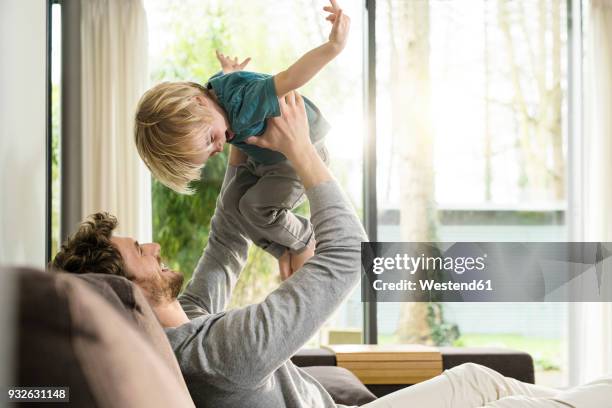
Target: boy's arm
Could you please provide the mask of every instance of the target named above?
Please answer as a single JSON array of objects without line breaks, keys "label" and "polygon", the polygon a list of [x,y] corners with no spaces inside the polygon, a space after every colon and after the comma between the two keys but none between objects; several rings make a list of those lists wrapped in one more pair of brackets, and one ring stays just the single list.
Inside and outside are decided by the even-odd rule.
[{"label": "boy's arm", "polygon": [[350,24],[350,18],[342,12],[335,0],[331,0],[331,7],[327,7],[323,8],[331,14],[326,19],[333,23],[328,42],[308,52],[286,70],[281,72],[274,76],[274,83],[277,96],[282,96],[291,91],[296,90],[308,82],[327,64],[341,52],[345,45],[348,35]]}]

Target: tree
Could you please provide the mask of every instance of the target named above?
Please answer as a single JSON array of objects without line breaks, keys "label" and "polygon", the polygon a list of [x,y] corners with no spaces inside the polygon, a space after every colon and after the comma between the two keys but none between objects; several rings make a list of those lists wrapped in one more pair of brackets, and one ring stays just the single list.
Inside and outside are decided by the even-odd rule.
[{"label": "tree", "polygon": [[[565,162],[563,152],[561,117],[563,96],[561,85],[561,0],[538,0],[536,13],[537,19],[537,30],[534,34],[527,25],[528,17],[523,2],[513,2],[506,0],[497,0],[499,28],[505,41],[505,49],[509,70],[509,77],[514,89],[512,108],[518,123],[517,143],[521,157],[522,173],[520,184],[534,198],[545,199],[547,192],[552,191],[552,198],[562,200],[565,196]],[[527,47],[527,64],[522,64],[519,55],[519,47]],[[536,89],[535,98],[531,98],[526,89]],[[516,27],[521,30],[523,38],[513,35]]]},{"label": "tree", "polygon": [[[410,241],[437,241],[436,229],[437,225],[434,191],[435,181],[433,167],[433,132],[430,107],[429,26],[429,1],[388,1],[388,15],[391,38],[391,63],[392,133],[395,140],[393,144],[398,147],[401,204],[400,211],[400,224],[402,240]],[[444,321],[442,304],[437,303],[404,303],[402,307],[398,332],[400,342],[427,344],[448,344],[456,337],[456,326],[447,325]]]}]

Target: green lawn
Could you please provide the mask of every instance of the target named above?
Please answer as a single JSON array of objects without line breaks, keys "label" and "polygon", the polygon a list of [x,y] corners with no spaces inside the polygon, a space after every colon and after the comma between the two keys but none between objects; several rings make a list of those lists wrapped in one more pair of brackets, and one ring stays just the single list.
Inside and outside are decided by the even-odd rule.
[{"label": "green lawn", "polygon": [[514,334],[464,334],[456,342],[456,346],[476,347],[480,346],[485,347],[506,347],[527,352],[533,357],[535,364],[537,370],[547,371],[552,370],[559,370],[562,363],[562,341],[557,339],[530,337]]},{"label": "green lawn", "polygon": [[[462,347],[499,347],[510,348],[527,352],[533,357],[535,365],[536,371],[559,371],[562,364],[562,349],[563,345],[561,339],[556,339],[529,337],[516,334],[486,334],[468,333],[462,335],[454,344],[454,346]],[[397,336],[391,335],[379,334],[379,344],[390,344],[397,343]]]}]

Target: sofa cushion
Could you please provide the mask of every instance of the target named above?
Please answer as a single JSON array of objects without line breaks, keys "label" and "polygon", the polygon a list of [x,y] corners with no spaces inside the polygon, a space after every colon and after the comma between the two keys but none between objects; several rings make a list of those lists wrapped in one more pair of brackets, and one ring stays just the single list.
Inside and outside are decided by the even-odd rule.
[{"label": "sofa cushion", "polygon": [[88,285],[73,275],[24,269],[0,271],[0,273],[15,273],[18,278],[18,300],[17,377],[19,386],[70,386],[70,402],[76,406],[107,407],[124,407],[145,406],[155,407],[178,406],[194,406],[185,386],[176,380],[176,376],[144,337],[123,317]]},{"label": "sofa cushion", "polygon": [[507,377],[515,378],[520,381],[532,384],[535,383],[535,377],[533,359],[528,353],[520,351],[509,349],[489,347],[439,347],[442,355],[444,369],[448,369],[468,362],[475,363],[488,367]]},{"label": "sofa cushion", "polygon": [[145,338],[154,348],[159,356],[168,366],[178,381],[187,389],[177,361],[166,335],[141,290],[129,280],[123,277],[107,274],[87,273],[74,276],[88,283],[92,289],[102,296],[117,310],[135,325]]},{"label": "sofa cushion", "polygon": [[74,274],[73,276],[84,281],[95,291],[104,298],[121,314],[127,318],[137,323],[138,321],[136,313],[142,313],[140,305],[138,305],[134,296],[134,289],[132,283],[124,277],[106,274],[92,273]]},{"label": "sofa cushion", "polygon": [[336,403],[351,406],[358,406],[363,405],[376,399],[376,396],[369,391],[359,380],[355,375],[345,368],[333,366],[309,366],[301,369],[316,379],[329,393]]}]

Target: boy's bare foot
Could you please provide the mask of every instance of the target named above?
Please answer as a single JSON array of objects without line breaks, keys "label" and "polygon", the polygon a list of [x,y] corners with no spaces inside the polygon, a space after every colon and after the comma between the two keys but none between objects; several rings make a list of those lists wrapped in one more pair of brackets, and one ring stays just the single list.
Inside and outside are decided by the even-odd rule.
[{"label": "boy's bare foot", "polygon": [[282,256],[278,259],[279,271],[279,273],[281,281],[282,281],[286,280],[289,276],[291,276],[293,272],[291,268],[291,257],[290,253],[287,249]]},{"label": "boy's bare foot", "polygon": [[290,253],[291,259],[290,261],[292,273],[300,269],[304,264],[306,262],[314,255],[315,247],[315,241],[316,240],[312,239],[304,250],[298,254],[296,253]]}]

